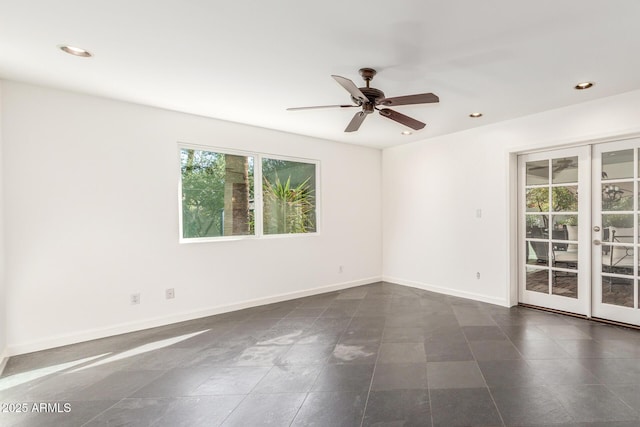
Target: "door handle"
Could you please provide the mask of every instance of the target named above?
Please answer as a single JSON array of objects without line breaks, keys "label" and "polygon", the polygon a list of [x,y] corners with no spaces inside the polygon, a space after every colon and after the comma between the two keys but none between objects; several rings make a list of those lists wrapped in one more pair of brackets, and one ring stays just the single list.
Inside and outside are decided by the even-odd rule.
[{"label": "door handle", "polygon": [[599,240],[595,240],[594,239],[593,244],[597,246],[602,244],[603,243]]},{"label": "door handle", "polygon": [[599,226],[594,226],[593,229],[594,232],[599,232],[601,230]]}]

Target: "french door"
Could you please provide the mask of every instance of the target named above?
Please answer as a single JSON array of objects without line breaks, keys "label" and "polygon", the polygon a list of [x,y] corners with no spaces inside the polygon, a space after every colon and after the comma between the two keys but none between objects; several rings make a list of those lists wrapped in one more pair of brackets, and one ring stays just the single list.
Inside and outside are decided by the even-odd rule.
[{"label": "french door", "polygon": [[590,315],[590,237],[591,207],[589,198],[591,157],[589,146],[519,156],[520,185],[519,258],[519,294],[520,302],[583,315]]},{"label": "french door", "polygon": [[638,294],[638,261],[640,252],[638,247],[639,219],[639,162],[640,138],[612,143],[594,145],[593,150],[593,275],[593,316],[636,325],[640,325],[640,314]]},{"label": "french door", "polygon": [[640,138],[519,156],[519,302],[578,314],[636,325],[640,325],[639,267],[640,253]]}]

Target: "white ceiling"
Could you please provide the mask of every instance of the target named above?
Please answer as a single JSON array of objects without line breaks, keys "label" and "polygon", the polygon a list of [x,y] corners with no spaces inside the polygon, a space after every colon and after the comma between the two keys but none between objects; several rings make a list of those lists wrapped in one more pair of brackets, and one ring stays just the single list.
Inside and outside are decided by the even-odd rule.
[{"label": "white ceiling", "polygon": [[[376,147],[387,147],[612,95],[640,89],[640,0],[486,0],[479,2],[464,0],[372,0],[368,1],[332,0],[315,1],[285,0],[259,1],[171,0],[0,0],[0,77],[76,91],[326,139]],[[390,97],[431,91],[440,97],[440,104],[394,107],[400,112],[427,123],[427,127],[407,137],[400,134],[404,127],[378,115],[368,117],[357,133],[342,132],[357,109],[339,109],[290,112],[287,107],[350,103],[350,95],[329,76],[336,73],[364,86],[357,69],[371,66],[379,71],[372,84]],[[65,43],[91,50],[95,57],[87,59],[67,55],[56,47]],[[587,80],[597,83],[588,91],[573,90],[575,83]],[[470,119],[467,114],[476,111],[485,113],[481,119]]]}]

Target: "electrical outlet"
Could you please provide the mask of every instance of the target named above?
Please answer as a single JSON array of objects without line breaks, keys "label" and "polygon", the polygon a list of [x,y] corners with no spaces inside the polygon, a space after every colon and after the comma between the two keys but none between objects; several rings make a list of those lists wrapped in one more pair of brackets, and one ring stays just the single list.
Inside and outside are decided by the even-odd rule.
[{"label": "electrical outlet", "polygon": [[479,280],[481,276],[480,272],[477,272],[476,274],[476,278]]},{"label": "electrical outlet", "polygon": [[344,268],[343,267],[341,264],[338,268],[338,273],[343,273]]},{"label": "electrical outlet", "polygon": [[132,305],[135,305],[140,304],[140,294],[138,293],[134,293],[136,294],[131,294],[131,296],[130,300]]},{"label": "electrical outlet", "polygon": [[174,299],[175,297],[175,292],[174,288],[167,288],[165,292],[166,299]]}]

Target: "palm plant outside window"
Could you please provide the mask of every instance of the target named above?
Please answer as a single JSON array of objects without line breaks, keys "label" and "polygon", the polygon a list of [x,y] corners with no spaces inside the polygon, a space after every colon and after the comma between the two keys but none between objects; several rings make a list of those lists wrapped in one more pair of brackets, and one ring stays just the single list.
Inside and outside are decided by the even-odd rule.
[{"label": "palm plant outside window", "polygon": [[315,201],[316,175],[315,164],[292,161],[264,158],[262,162],[263,184],[264,234],[273,234],[307,233],[316,231],[316,206]]}]

